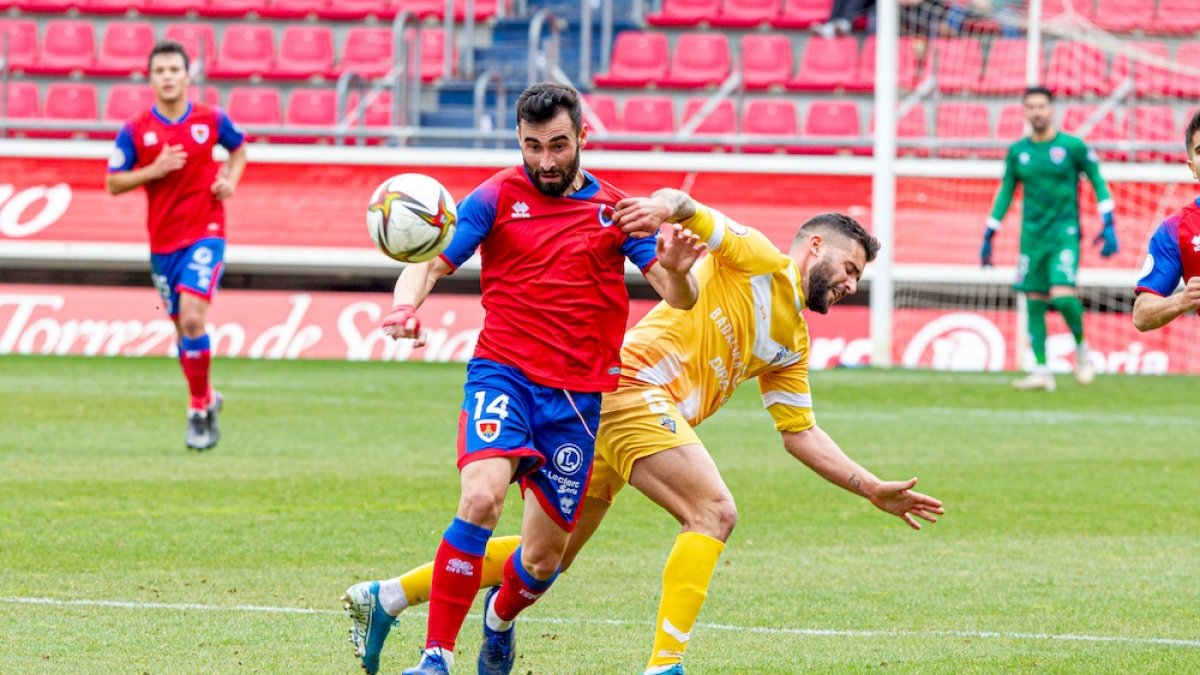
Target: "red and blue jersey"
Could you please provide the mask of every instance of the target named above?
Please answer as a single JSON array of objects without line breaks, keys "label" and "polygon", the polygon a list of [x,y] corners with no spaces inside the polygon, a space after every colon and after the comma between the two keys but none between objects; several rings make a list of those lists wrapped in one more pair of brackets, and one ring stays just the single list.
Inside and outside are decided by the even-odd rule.
[{"label": "red and blue jersey", "polygon": [[560,197],[545,196],[536,189],[523,166],[499,171],[459,203],[457,231],[442,257],[455,270],[480,249],[482,302],[486,315],[474,355],[518,368],[534,383],[581,392],[601,392],[615,389],[620,370],[619,352],[628,316],[629,301],[624,279],[624,262],[627,257],[644,273],[656,260],[654,238],[633,239],[624,234],[611,220],[615,204],[627,195],[584,171],[585,185],[575,193]]},{"label": "red and blue jersey", "polygon": [[151,252],[156,254],[171,253],[206,237],[224,237],[224,209],[210,190],[221,166],[212,156],[213,147],[218,144],[231,151],[243,145],[244,135],[222,111],[202,103],[190,103],[180,120],[171,121],[163,116],[153,107],[129,120],[118,134],[108,167],[110,172],[129,171],[152,164],[166,145],[181,145],[187,157],[183,167],[145,185],[148,198],[148,227]]},{"label": "red and blue jersey", "polygon": [[1137,282],[1136,293],[1149,292],[1161,296],[1169,296],[1178,286],[1180,282],[1200,275],[1200,198],[1168,217],[1160,224],[1151,237],[1141,279]]}]

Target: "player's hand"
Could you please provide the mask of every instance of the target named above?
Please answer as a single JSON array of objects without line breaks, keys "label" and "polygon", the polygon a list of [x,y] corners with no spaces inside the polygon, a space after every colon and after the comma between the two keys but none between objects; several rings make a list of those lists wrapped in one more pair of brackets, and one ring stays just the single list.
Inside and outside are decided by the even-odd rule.
[{"label": "player's hand", "polygon": [[983,241],[980,252],[981,265],[986,268],[992,266],[992,257],[993,253],[992,244],[992,239],[997,231],[991,227],[985,229]]},{"label": "player's hand", "polygon": [[672,213],[671,207],[663,200],[653,197],[631,197],[622,200],[616,204],[613,222],[625,233],[635,238],[642,238],[654,235],[662,224],[666,222]]},{"label": "player's hand", "polygon": [[1192,311],[1200,311],[1200,276],[1193,276],[1187,280],[1182,295],[1184,300],[1188,305]]},{"label": "player's hand", "polygon": [[937,516],[945,513],[940,501],[932,497],[910,490],[918,482],[915,477],[903,482],[881,482],[876,492],[868,498],[878,508],[899,517],[915,530],[920,530],[921,526],[914,517],[933,523],[937,523]]},{"label": "player's hand", "polygon": [[232,196],[237,186],[224,175],[219,175],[212,184],[210,189],[217,201],[222,201]]},{"label": "player's hand", "polygon": [[398,304],[393,306],[389,312],[384,318],[381,327],[383,332],[394,339],[415,339],[414,347],[422,347],[426,341],[426,335],[421,329],[420,321],[415,314],[416,310],[414,306],[409,304]]},{"label": "player's hand", "polygon": [[694,263],[701,257],[707,248],[707,244],[701,241],[699,236],[677,223],[666,223],[660,229],[656,244],[656,253],[659,265],[668,271],[676,273],[685,273],[689,271]]},{"label": "player's hand", "polygon": [[185,164],[187,157],[182,145],[165,145],[160,153],[150,165],[151,168],[156,178],[161,178],[174,171],[181,169]]},{"label": "player's hand", "polygon": [[1106,221],[1101,233],[1096,236],[1093,241],[1094,246],[1103,243],[1101,251],[1102,257],[1106,258],[1118,253],[1119,247],[1114,224],[1110,218],[1106,218]]}]

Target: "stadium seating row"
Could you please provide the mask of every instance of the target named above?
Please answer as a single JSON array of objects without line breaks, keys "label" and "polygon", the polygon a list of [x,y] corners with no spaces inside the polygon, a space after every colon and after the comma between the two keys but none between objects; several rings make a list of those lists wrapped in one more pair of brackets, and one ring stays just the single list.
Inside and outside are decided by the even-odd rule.
[{"label": "stadium seating row", "polygon": [[[13,122],[44,122],[49,128],[10,130],[9,136],[40,138],[68,138],[78,136],[105,139],[115,137],[115,129],[75,132],[80,126],[104,123],[114,126],[149,108],[154,102],[153,91],[145,84],[122,83],[111,85],[102,115],[99,110],[97,88],[90,83],[57,82],[47,85],[44,102],[39,100],[39,88],[35,83],[15,81],[0,91],[0,101],[7,110],[7,119]],[[295,88],[287,95],[286,106],[281,106],[281,95],[277,87],[233,87],[229,92],[225,108],[232,119],[251,131],[250,139],[277,142],[315,142],[328,135],[337,122],[336,93],[333,88]],[[392,96],[385,90],[364,112],[366,126],[376,129],[390,126]],[[193,99],[203,97],[209,104],[220,105],[217,89],[208,86],[205,91],[193,90]],[[358,95],[355,91],[348,96],[347,115],[354,117],[357,112]],[[255,128],[283,127],[288,133],[255,134]]]},{"label": "stadium seating row", "polygon": [[[390,20],[402,11],[409,11],[422,18],[434,17],[440,20],[445,12],[445,0],[19,0],[15,1],[0,0],[0,10],[15,7],[22,12],[60,14],[75,10],[83,14],[106,15],[124,15],[131,11],[150,16],[176,16],[197,15],[203,17],[228,18],[259,17],[285,19],[300,19],[313,16],[328,20],[361,20],[369,16]],[[498,0],[474,0],[474,14],[476,21],[485,21],[497,15]],[[466,10],[466,0],[455,0],[455,19],[463,21]]]},{"label": "stadium seating row", "polygon": [[[395,62],[392,29],[377,27],[353,27],[348,30],[336,65],[333,30],[328,26],[304,24],[283,27],[277,52],[273,27],[260,23],[237,23],[227,26],[219,50],[215,46],[214,27],[208,23],[188,21],[168,25],[162,37],[180,42],[195,59],[203,46],[206,77],[217,79],[243,79],[253,77],[281,80],[301,80],[313,78],[335,78],[347,69],[369,78],[384,76]],[[108,24],[97,51],[93,26],[89,21],[57,19],[46,21],[43,39],[38,43],[37,26],[31,19],[0,21],[0,33],[8,35],[8,71],[42,75],[67,75],[77,72],[92,76],[121,77],[146,73],[147,55],[156,40],[154,23],[142,21],[117,21]],[[421,28],[421,76],[427,82],[442,76],[445,32],[440,28]]]},{"label": "stadium seating row", "polygon": [[[720,27],[743,28],[768,25],[778,28],[805,28],[828,19],[831,13],[832,0],[663,0],[661,11],[649,14],[646,19],[650,25],[683,27],[705,25]],[[1125,33],[1139,31],[1147,34],[1184,35],[1200,31],[1200,20],[1194,0],[1069,0],[1044,0],[1043,16],[1049,19],[1072,13],[1108,31]],[[989,21],[980,23],[993,31],[999,30],[998,24]]]},{"label": "stadium seating row", "polygon": [[[748,90],[783,88],[799,91],[835,91],[860,92],[873,90],[875,75],[875,39],[871,35],[861,43],[853,36],[832,39],[810,38],[804,45],[793,75],[792,38],[781,34],[743,34],[738,41],[743,82]],[[714,31],[685,32],[679,35],[672,52],[666,33],[655,31],[628,31],[617,35],[609,71],[594,77],[598,87],[704,88],[719,84],[729,76],[734,61],[728,36]],[[924,76],[932,74],[941,92],[983,95],[1012,95],[1026,87],[1025,58],[1027,43],[1024,39],[993,39],[985,41],[975,38],[940,38],[932,41],[933,49],[922,49],[923,41],[901,36],[897,53],[900,89],[912,90]],[[1071,97],[1110,92],[1122,81],[1133,74],[1136,96],[1200,98],[1200,77],[1174,73],[1168,67],[1140,62],[1132,65],[1127,57],[1119,54],[1110,65],[1106,52],[1092,45],[1064,40],[1053,43],[1046,66],[1044,83],[1061,95]],[[1135,53],[1164,64],[1172,63],[1169,43],[1160,41],[1136,41],[1126,44]],[[1173,63],[1200,64],[1200,42],[1185,42],[1179,45]]]},{"label": "stadium seating row", "polygon": [[[748,100],[739,118],[732,101],[726,99],[692,131],[699,136],[741,133],[752,136],[788,138],[769,145],[752,144],[743,148],[748,152],[782,152],[810,154],[832,154],[842,151],[836,141],[823,145],[795,145],[795,138],[865,139],[858,107],[853,101],[823,100],[811,102],[801,125],[798,106],[792,100],[758,99]],[[1024,112],[1018,103],[1000,107],[998,125],[992,126],[990,107],[985,103],[940,103],[933,107],[933,127],[929,127],[925,105],[914,106],[898,123],[901,156],[931,156],[929,148],[905,145],[904,140],[937,138],[954,141],[961,147],[941,148],[937,155],[944,158],[1002,158],[1005,150],[994,142],[992,147],[969,148],[971,141],[1012,141],[1025,134]],[[611,95],[593,94],[585,97],[591,110],[589,124],[598,122],[608,132],[625,135],[674,133],[690,122],[706,101],[703,97],[688,99],[677,124],[674,99],[664,95],[628,95],[621,104]],[[1087,134],[1090,141],[1111,142],[1128,140],[1169,143],[1177,141],[1176,111],[1170,105],[1147,105],[1134,107],[1126,119],[1109,112]],[[1061,110],[1060,125],[1065,130],[1076,130],[1098,110],[1094,105],[1072,105]],[[611,149],[648,150],[655,146],[651,143],[605,141],[595,136],[590,144]],[[682,151],[709,151],[719,147],[711,143],[665,143],[662,149]],[[1166,159],[1167,153],[1146,150],[1135,153],[1136,161],[1157,161]],[[1130,157],[1119,149],[1100,152],[1105,159],[1123,161]],[[852,154],[871,154],[869,145],[849,148]]]}]

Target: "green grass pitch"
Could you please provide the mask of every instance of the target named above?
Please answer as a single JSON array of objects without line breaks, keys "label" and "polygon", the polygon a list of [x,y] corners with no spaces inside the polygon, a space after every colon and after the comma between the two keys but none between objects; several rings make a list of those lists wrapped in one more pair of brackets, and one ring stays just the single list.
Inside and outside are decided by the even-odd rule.
[{"label": "green grass pitch", "polygon": [[[944,499],[948,514],[919,533],[811,473],[785,453],[752,384],[700,430],[738,501],[740,521],[720,564],[688,654],[689,673],[1031,672],[1200,673],[1200,419],[1196,378],[1102,377],[1085,390],[1064,377],[1056,394],[1013,393],[1005,375],[843,370],[814,373],[817,419],[852,456],[885,479],[920,477],[919,489]],[[226,395],[222,444],[205,455],[184,450],[184,385],[176,363],[165,359],[1,357],[0,373],[0,673],[356,673],[337,596],[352,582],[394,575],[431,557],[457,503],[454,443],[463,367],[459,365],[218,360],[214,379]],[[576,566],[520,622],[518,673],[638,673],[648,654],[661,568],[678,526],[639,494],[627,490]],[[405,614],[383,653],[384,673],[413,665],[425,631],[423,610]],[[459,643],[457,672],[473,672],[480,630],[477,604]],[[498,533],[515,532],[520,508],[514,490]]]}]

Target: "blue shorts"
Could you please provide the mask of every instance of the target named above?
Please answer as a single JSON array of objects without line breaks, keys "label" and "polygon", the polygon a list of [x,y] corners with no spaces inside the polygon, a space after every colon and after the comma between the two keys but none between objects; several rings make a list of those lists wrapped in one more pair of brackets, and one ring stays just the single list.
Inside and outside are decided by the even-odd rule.
[{"label": "blue shorts", "polygon": [[218,287],[223,268],[225,240],[217,236],[199,240],[189,246],[168,254],[151,254],[152,280],[166,306],[166,311],[171,318],[177,318],[179,311],[179,294],[183,291],[210,302]]},{"label": "blue shorts", "polygon": [[599,421],[601,396],[597,393],[578,393],[532,383],[518,368],[475,357],[467,364],[467,378],[458,434],[458,465],[460,469],[472,461],[499,456],[520,458],[513,480],[519,480],[523,489],[532,489],[547,514],[566,531],[572,531],[577,521],[580,505],[591,475],[596,431]]}]

